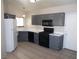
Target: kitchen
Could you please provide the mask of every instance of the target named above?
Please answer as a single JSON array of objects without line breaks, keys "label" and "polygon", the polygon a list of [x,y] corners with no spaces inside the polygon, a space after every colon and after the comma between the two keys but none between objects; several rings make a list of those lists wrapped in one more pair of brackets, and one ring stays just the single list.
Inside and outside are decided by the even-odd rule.
[{"label": "kitchen", "polygon": [[[76,3],[72,4],[65,5],[61,5],[52,7],[48,7],[43,9],[44,8],[40,5],[39,7],[37,3],[37,5],[39,8],[42,7],[42,9],[38,9],[34,10],[34,9],[28,11],[31,11],[26,13],[25,11],[27,10],[26,7],[21,7],[21,10],[19,10],[19,7],[17,8],[16,9],[17,5],[15,8],[15,5],[10,5],[6,3],[13,3],[10,1],[8,0],[4,2],[5,3],[4,6],[5,7],[4,10],[4,12],[11,15],[8,15],[8,18],[13,18],[12,15],[13,16],[17,16],[15,17],[14,18],[15,19],[17,20],[16,17],[19,18],[23,18],[23,19],[22,23],[23,22],[22,26],[17,26],[16,29],[16,34],[15,34],[17,38],[17,41],[15,45],[16,47],[14,48],[18,49],[19,48],[17,48],[20,42],[20,44],[24,42],[26,43],[24,43],[27,47],[27,45],[29,46],[30,44],[34,44],[38,46],[39,47],[51,49],[53,51],[55,48],[55,51],[63,51],[61,50],[66,49],[76,51],[76,32],[74,32],[76,29],[77,28],[73,28],[76,27]],[[9,40],[6,41],[8,41],[7,44],[8,42],[7,48],[9,48]],[[16,51],[17,50],[13,49],[12,51]],[[4,16],[5,18],[5,16],[7,17],[5,14]],[[8,33],[10,32],[5,31]],[[14,4],[15,2],[15,1],[13,2]],[[21,1],[20,1],[20,2],[24,3]],[[23,13],[20,12],[22,11]],[[38,3],[40,3],[39,1]],[[44,7],[46,7],[45,5]],[[73,27],[71,26],[75,26]],[[70,28],[70,32],[69,30]],[[75,33],[74,35],[73,33],[74,33]],[[72,43],[71,41],[72,39]],[[12,40],[11,42],[13,42]],[[73,17],[75,18],[72,18]],[[7,25],[6,26],[7,28]],[[71,38],[72,37],[74,38]]]}]

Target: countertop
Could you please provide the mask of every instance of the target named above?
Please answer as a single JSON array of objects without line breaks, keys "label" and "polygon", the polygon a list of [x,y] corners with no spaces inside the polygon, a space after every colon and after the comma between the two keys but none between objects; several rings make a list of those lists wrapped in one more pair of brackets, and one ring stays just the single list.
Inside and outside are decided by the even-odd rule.
[{"label": "countertop", "polygon": [[[32,26],[28,27],[21,27],[17,28],[17,31],[29,31],[37,33],[44,31],[43,28],[45,27],[39,26]],[[49,34],[51,35],[58,35],[64,34],[64,27],[58,27],[60,26],[57,27],[55,26],[50,28],[54,28],[54,33]],[[58,33],[59,34],[57,34],[57,33]]]},{"label": "countertop", "polygon": [[43,30],[31,28],[26,28],[28,29],[24,28],[20,28],[16,30],[19,31],[29,31],[37,33],[44,31]]},{"label": "countertop", "polygon": [[[37,33],[44,31],[44,30],[37,29],[31,28],[26,28],[28,29],[24,28],[19,28],[21,29],[17,29],[17,31],[29,31]],[[60,36],[65,34],[61,32],[55,32],[53,33],[48,34],[54,36]]]},{"label": "countertop", "polygon": [[65,34],[61,32],[54,32],[56,33],[52,33],[48,35],[55,36],[61,36]]}]

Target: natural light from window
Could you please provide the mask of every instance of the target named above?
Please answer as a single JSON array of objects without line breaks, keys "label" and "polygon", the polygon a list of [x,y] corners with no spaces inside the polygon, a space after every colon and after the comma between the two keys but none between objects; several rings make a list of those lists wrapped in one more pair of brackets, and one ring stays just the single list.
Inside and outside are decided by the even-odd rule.
[{"label": "natural light from window", "polygon": [[24,26],[24,19],[22,18],[16,18],[17,22],[17,26]]}]

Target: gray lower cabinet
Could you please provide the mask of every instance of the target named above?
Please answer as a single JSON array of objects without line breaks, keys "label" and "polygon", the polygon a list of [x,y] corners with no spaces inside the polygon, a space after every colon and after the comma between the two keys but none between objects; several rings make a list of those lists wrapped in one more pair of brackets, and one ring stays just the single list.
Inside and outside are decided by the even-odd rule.
[{"label": "gray lower cabinet", "polygon": [[26,31],[18,31],[18,41],[20,42],[24,41],[28,41],[28,32]]},{"label": "gray lower cabinet", "polygon": [[39,44],[39,33],[34,33],[34,42],[37,44]]},{"label": "gray lower cabinet", "polygon": [[63,45],[63,35],[59,36],[51,35],[49,35],[49,48],[54,49],[58,49],[58,50],[62,49]]}]

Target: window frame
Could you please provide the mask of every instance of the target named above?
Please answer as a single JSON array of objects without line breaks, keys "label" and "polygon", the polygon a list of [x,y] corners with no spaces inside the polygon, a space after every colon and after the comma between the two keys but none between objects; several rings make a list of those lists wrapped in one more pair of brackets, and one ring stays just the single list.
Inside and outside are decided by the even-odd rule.
[{"label": "window frame", "polygon": [[23,23],[22,25],[20,25],[16,24],[17,27],[24,27],[24,23],[24,19],[25,18],[19,17],[16,17],[16,23],[21,22],[21,21],[19,21],[18,22],[19,18],[21,20],[21,18],[22,18],[22,23]]}]

